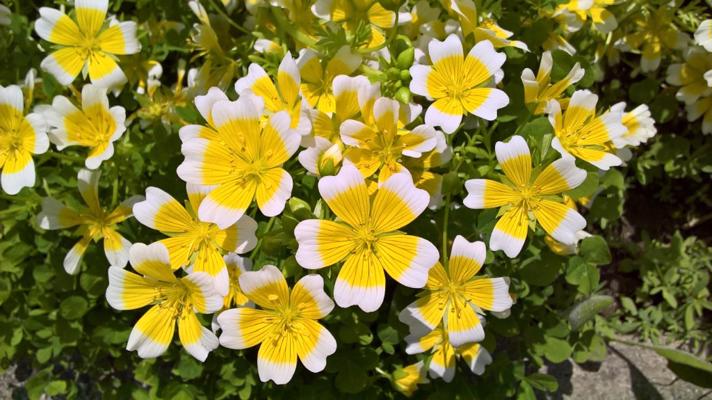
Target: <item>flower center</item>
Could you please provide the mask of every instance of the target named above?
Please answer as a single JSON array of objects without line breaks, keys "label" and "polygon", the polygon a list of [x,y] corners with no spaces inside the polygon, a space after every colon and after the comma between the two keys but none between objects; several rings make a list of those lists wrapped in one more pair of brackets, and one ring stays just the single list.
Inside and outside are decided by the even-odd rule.
[{"label": "flower center", "polygon": [[378,241],[378,237],[374,229],[369,224],[365,224],[354,230],[355,232],[359,243],[355,251],[360,251],[373,252],[375,245]]}]

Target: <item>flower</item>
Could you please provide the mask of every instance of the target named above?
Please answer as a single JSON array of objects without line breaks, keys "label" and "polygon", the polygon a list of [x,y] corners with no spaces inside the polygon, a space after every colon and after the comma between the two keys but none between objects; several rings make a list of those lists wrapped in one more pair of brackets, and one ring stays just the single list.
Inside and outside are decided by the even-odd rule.
[{"label": "flower", "polygon": [[392,386],[398,391],[408,397],[411,397],[417,389],[417,384],[427,383],[429,382],[426,376],[426,371],[424,367],[425,366],[423,361],[418,362],[396,370],[393,375]]},{"label": "flower", "polygon": [[111,158],[115,152],[113,143],[119,139],[125,131],[126,112],[122,106],[115,106],[110,108],[106,89],[88,83],[82,88],[81,101],[81,109],[77,108],[70,100],[63,96],[57,96],[53,99],[52,106],[46,114],[51,129],[49,137],[60,151],[69,146],[76,145],[90,148],[85,164],[87,169],[98,169],[102,162]]},{"label": "flower", "polygon": [[588,90],[579,90],[574,92],[563,116],[559,103],[554,100],[550,101],[547,107],[548,116],[556,137],[552,141],[552,147],[565,157],[573,156],[589,163],[603,170],[607,170],[622,163],[620,158],[611,153],[612,148],[611,143],[625,134],[627,130],[622,121],[623,114],[622,110],[612,109],[597,117],[595,107],[599,97]]},{"label": "flower", "polygon": [[285,110],[274,114],[262,123],[263,105],[258,97],[246,95],[235,101],[219,100],[212,105],[210,123],[215,130],[209,130],[210,138],[194,136],[181,132],[184,139],[181,150],[186,159],[177,169],[178,177],[189,183],[216,186],[203,200],[198,210],[200,221],[215,223],[221,230],[231,226],[241,218],[254,199],[262,213],[267,216],[275,216],[281,213],[292,191],[292,177],[282,166],[298,148],[301,136],[289,128],[290,118]]},{"label": "flower", "polygon": [[578,31],[586,22],[589,16],[590,17],[594,27],[601,32],[605,34],[609,33],[616,29],[618,25],[615,17],[610,11],[606,10],[606,6],[614,5],[615,0],[588,0],[584,1],[578,0],[570,0],[566,3],[558,5],[554,15],[567,24],[570,31]]},{"label": "flower", "polygon": [[[550,235],[546,235],[544,239],[545,243],[553,253],[562,256],[566,256],[576,254],[578,251],[578,247],[577,243],[569,244],[564,244],[559,242]],[[562,195],[563,203],[567,206],[576,211],[577,209],[576,202],[570,196]],[[576,233],[577,240],[582,240],[591,236],[587,231],[581,230]]]},{"label": "flower", "polygon": [[[386,38],[384,30],[393,28],[396,22],[396,13],[386,9],[377,1],[367,1],[359,0],[355,1],[347,0],[316,0],[315,4],[311,7],[313,14],[325,21],[331,21],[344,27],[346,31],[355,35],[364,23],[369,32],[367,40],[362,47],[372,49],[382,46],[385,42]],[[399,23],[403,23],[405,19],[410,17],[407,13],[399,17]]]},{"label": "flower", "polygon": [[629,112],[625,113],[625,102],[620,102],[611,107],[611,110],[623,113],[622,122],[626,129],[624,134],[613,140],[613,145],[617,148],[621,148],[627,146],[638,146],[654,136],[657,131],[654,125],[655,123],[648,106],[644,104],[638,106]]},{"label": "flower", "polygon": [[686,104],[693,104],[703,97],[712,96],[712,54],[707,52],[701,48],[694,47],[689,49],[685,54],[685,62],[671,64],[668,68],[666,76],[666,80],[670,85],[681,86],[676,94],[676,98]]},{"label": "flower", "polygon": [[300,52],[297,62],[302,81],[301,85],[302,95],[309,105],[325,113],[331,113],[335,111],[335,99],[332,90],[332,84],[335,77],[339,75],[349,75],[355,71],[361,63],[362,59],[359,55],[352,53],[348,46],[344,46],[338,50],[336,54],[327,62],[321,59],[317,53],[310,49],[304,49]]},{"label": "flower", "polygon": [[308,135],[311,131],[311,123],[308,117],[306,108],[303,104],[300,94],[300,85],[301,81],[298,68],[296,63],[288,52],[280,63],[277,75],[276,85],[262,67],[255,63],[249,64],[248,75],[238,80],[235,85],[236,92],[240,95],[247,93],[254,94],[262,99],[267,110],[272,113],[287,111],[291,119],[290,128],[295,130],[302,135]]},{"label": "flower", "polygon": [[344,261],[335,283],[334,299],[341,308],[356,305],[367,313],[377,310],[383,302],[385,291],[385,279],[384,270],[393,278],[406,287],[420,288],[424,286],[428,277],[428,271],[439,258],[437,249],[427,240],[398,232],[397,229],[409,224],[423,212],[429,201],[427,191],[415,188],[409,174],[404,172],[393,175],[380,185],[372,200],[369,196],[367,185],[362,175],[354,166],[344,165],[338,175],[321,178],[318,184],[321,196],[339,220],[333,221],[312,219],[301,221],[295,229],[295,237],[298,243],[296,259],[301,266],[308,269],[318,269]]},{"label": "flower", "polygon": [[690,122],[695,121],[701,117],[703,117],[702,124],[702,130],[703,134],[712,134],[712,96],[699,99],[696,103],[686,105],[687,119]]},{"label": "flower", "polygon": [[462,30],[463,38],[473,34],[476,42],[487,40],[491,42],[495,48],[508,47],[515,47],[528,52],[528,47],[524,42],[513,40],[509,40],[513,33],[500,27],[494,19],[486,12],[482,12],[478,13],[475,3],[471,0],[452,0],[441,2],[448,12],[459,21],[459,25]]},{"label": "flower", "polygon": [[42,38],[61,47],[44,59],[41,64],[42,69],[50,73],[63,85],[69,85],[85,67],[92,82],[99,87],[110,88],[123,84],[127,79],[115,60],[115,55],[125,55],[138,53],[141,48],[136,36],[137,26],[135,22],[111,22],[108,27],[104,28],[108,4],[108,0],[75,0],[76,22],[59,10],[45,7],[39,8],[40,17],[35,23],[35,31]]},{"label": "flower", "polygon": [[340,126],[341,140],[349,147],[345,153],[345,157],[356,166],[364,177],[368,177],[380,171],[378,182],[383,182],[395,173],[401,172],[404,168],[401,162],[404,157],[419,158],[425,152],[432,150],[436,144],[436,132],[434,128],[425,124],[419,125],[412,129],[406,129],[400,117],[406,115],[405,121],[410,122],[409,107],[389,98],[380,97],[367,108],[361,110],[361,119],[372,122],[366,123],[352,119],[344,121]]},{"label": "flower", "polygon": [[656,70],[659,66],[663,52],[668,52],[672,50],[682,50],[687,46],[689,39],[686,33],[682,32],[674,23],[676,7],[667,4],[663,4],[656,10],[649,12],[640,12],[632,22],[634,32],[626,35],[626,43],[633,49],[638,49],[642,51],[641,64],[641,68],[642,72],[650,72]]},{"label": "flower", "polygon": [[370,84],[365,76],[350,77],[345,75],[340,75],[335,77],[332,83],[335,108],[333,112],[328,114],[317,109],[310,110],[312,120],[313,136],[313,141],[302,140],[307,143],[307,148],[299,153],[298,158],[301,165],[314,175],[332,175],[343,158],[343,142],[341,141],[339,129],[343,121],[356,116],[360,111],[361,103],[366,107],[368,102],[372,105],[378,86]]},{"label": "flower", "polygon": [[0,181],[3,191],[11,195],[17,194],[24,187],[32,187],[35,182],[35,167],[32,158],[32,154],[41,154],[47,151],[49,144],[45,119],[39,113],[31,113],[24,116],[24,104],[22,90],[16,84],[5,87],[0,86],[0,167],[2,171]]},{"label": "flower", "polygon": [[564,204],[562,199],[554,196],[563,192],[573,189],[582,183],[587,176],[586,172],[576,167],[573,157],[564,157],[553,162],[544,168],[536,177],[532,176],[532,163],[529,148],[525,140],[520,136],[513,136],[508,143],[496,142],[495,149],[497,159],[506,177],[505,183],[487,179],[469,179],[465,184],[468,194],[463,202],[466,207],[476,209],[504,207],[490,238],[489,247],[493,250],[503,250],[508,257],[513,258],[519,254],[526,238],[531,213],[545,231],[555,239],[565,244],[571,244],[577,241],[576,233],[585,227],[586,221],[581,215]]},{"label": "flower", "polygon": [[239,277],[245,272],[251,270],[252,266],[251,260],[247,258],[241,257],[235,253],[229,253],[223,257],[229,276],[229,289],[227,294],[224,298],[223,304],[226,309],[232,306],[243,306],[248,304],[249,300],[240,287],[239,282]]},{"label": "flower", "polygon": [[201,325],[195,313],[209,314],[218,311],[222,305],[222,298],[214,289],[210,276],[201,272],[193,272],[181,278],[176,277],[171,269],[168,249],[161,243],[149,244],[137,243],[131,246],[129,256],[132,267],[137,273],[115,266],[109,267],[109,285],[106,291],[106,298],[111,307],[118,310],[131,310],[151,305],[150,309],[138,320],[128,339],[127,350],[136,350],[140,358],[154,358],[164,353],[172,341],[177,323],[180,342],[188,353],[202,362],[206,360],[208,353],[218,347],[218,339],[211,331]]},{"label": "flower", "polygon": [[426,286],[419,299],[407,306],[399,315],[399,319],[410,326],[411,332],[416,332],[425,328],[429,331],[434,329],[441,323],[447,333],[449,343],[456,347],[467,343],[483,341],[485,335],[478,315],[483,309],[498,312],[506,311],[512,306],[512,300],[508,292],[509,285],[504,278],[483,278],[473,279],[484,263],[486,255],[485,245],[481,242],[469,242],[459,234],[454,240],[451,254],[446,268],[439,261],[429,272],[429,276]]},{"label": "flower", "polygon": [[699,26],[694,35],[695,40],[697,44],[704,47],[708,52],[712,52],[712,19],[708,19],[701,22]]},{"label": "flower", "polygon": [[311,372],[320,372],[325,368],[327,357],[336,351],[336,341],[329,331],[316,321],[330,313],[334,306],[333,301],[324,293],[322,276],[314,274],[306,275],[297,282],[291,292],[282,273],[275,266],[267,265],[258,271],[248,271],[241,274],[239,282],[244,294],[261,309],[244,307],[227,310],[218,315],[218,322],[223,332],[219,339],[222,346],[233,349],[243,349],[259,345],[258,358],[258,374],[262,382],[273,381],[277,384],[284,384],[290,381],[296,369],[298,359]]},{"label": "flower", "polygon": [[441,131],[435,130],[436,135],[435,138],[436,142],[435,147],[431,150],[422,154],[420,158],[404,158],[403,165],[411,174],[416,187],[426,190],[430,196],[430,201],[428,207],[433,208],[439,206],[442,201],[442,189],[443,175],[433,171],[433,169],[444,165],[448,163],[452,157],[452,148],[448,145],[444,135]]},{"label": "flower", "polygon": [[67,254],[63,263],[66,272],[70,274],[76,274],[80,265],[83,256],[90,242],[103,239],[105,255],[110,265],[123,268],[128,263],[130,242],[117,232],[116,225],[132,216],[132,208],[135,203],[143,200],[143,196],[133,196],[119,204],[113,211],[108,212],[100,206],[98,192],[98,184],[101,171],[81,169],[78,174],[77,181],[79,192],[87,206],[77,210],[71,209],[52,197],[42,199],[42,210],[37,217],[38,224],[42,229],[55,230],[79,226],[77,232],[83,236]]},{"label": "flower", "polygon": [[431,378],[441,378],[446,382],[450,382],[454,377],[456,366],[455,367],[456,358],[460,357],[464,359],[471,371],[475,374],[480,375],[484,373],[485,367],[492,362],[492,358],[489,352],[478,343],[471,343],[458,347],[453,346],[449,341],[447,332],[441,324],[437,328],[422,336],[415,334],[408,335],[405,340],[408,344],[406,348],[406,353],[411,354],[416,354],[431,351],[432,357],[429,364],[429,374]]},{"label": "flower", "polygon": [[445,133],[453,133],[459,126],[463,115],[472,114],[487,120],[495,120],[498,110],[510,102],[505,92],[499,89],[482,86],[487,84],[499,70],[506,58],[505,54],[496,52],[491,42],[486,40],[478,43],[464,57],[461,40],[452,33],[443,42],[433,39],[428,46],[431,65],[413,65],[410,69],[411,76],[410,89],[413,93],[421,95],[434,102],[428,108],[425,115],[425,124],[433,126],[440,126]]},{"label": "flower", "polygon": [[524,94],[525,102],[534,115],[543,114],[549,101],[554,100],[561,100],[562,95],[568,87],[578,82],[583,78],[585,71],[581,68],[579,63],[576,63],[566,76],[554,84],[550,83],[553,64],[552,52],[546,51],[542,54],[540,65],[536,77],[531,69],[526,68],[522,71],[521,78],[524,88]]},{"label": "flower", "polygon": [[257,240],[255,234],[258,224],[247,215],[243,215],[236,223],[224,229],[219,228],[216,224],[202,221],[198,215],[198,211],[202,202],[211,189],[188,183],[186,190],[188,194],[188,209],[163,190],[155,187],[147,187],[145,200],[137,203],[133,206],[133,212],[136,219],[145,226],[157,230],[170,237],[159,241],[168,249],[172,269],[191,266],[193,271],[206,273],[213,278],[216,290],[222,296],[228,295],[230,280],[221,252],[235,252],[239,254],[252,250],[256,246]]}]

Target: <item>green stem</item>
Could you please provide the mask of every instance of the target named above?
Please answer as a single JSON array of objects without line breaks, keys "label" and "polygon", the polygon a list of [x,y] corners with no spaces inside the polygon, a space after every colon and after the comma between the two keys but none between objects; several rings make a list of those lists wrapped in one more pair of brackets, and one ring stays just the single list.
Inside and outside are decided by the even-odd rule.
[{"label": "green stem", "polygon": [[446,196],[443,223],[441,250],[441,253],[444,266],[447,268],[448,264],[448,253],[447,249],[448,245],[448,236],[449,214],[451,202],[451,195],[449,192]]},{"label": "green stem", "polygon": [[253,250],[251,254],[251,259],[254,261],[260,250],[264,239],[264,237],[271,229],[276,219],[275,217],[272,217],[268,222],[264,233]]},{"label": "green stem", "polygon": [[224,18],[226,19],[229,24],[246,34],[252,34],[252,33],[243,27],[238,24],[229,16],[227,14],[224,10],[222,10],[221,6],[216,3],[216,0],[212,0],[211,3],[213,9]]}]

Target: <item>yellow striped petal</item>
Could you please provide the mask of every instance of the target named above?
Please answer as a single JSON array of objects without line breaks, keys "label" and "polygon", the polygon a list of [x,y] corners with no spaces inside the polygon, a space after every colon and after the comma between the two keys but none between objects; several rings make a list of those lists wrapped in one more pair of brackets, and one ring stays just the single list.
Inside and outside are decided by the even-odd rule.
[{"label": "yellow striped petal", "polygon": [[208,356],[209,352],[217,348],[219,344],[218,339],[213,332],[202,326],[194,313],[188,312],[183,315],[178,321],[178,326],[179,336],[181,343],[188,353],[203,363]]},{"label": "yellow striped petal", "polygon": [[76,77],[81,71],[86,61],[86,59],[81,49],[76,47],[66,47],[55,51],[43,59],[40,66],[44,70],[52,74],[59,83],[66,86],[72,83]]},{"label": "yellow striped petal", "polygon": [[222,331],[222,333],[219,339],[222,346],[233,349],[243,349],[255,346],[263,342],[270,334],[276,326],[274,322],[273,313],[263,310],[257,310],[252,308],[243,307],[224,311],[218,315],[217,319]]},{"label": "yellow striped petal", "polygon": [[169,194],[158,188],[149,186],[146,190],[146,199],[135,204],[133,208],[134,215],[139,222],[146,226],[159,231],[169,233],[189,232],[195,228],[195,221],[182,205]]},{"label": "yellow striped petal", "polygon": [[310,269],[322,268],[336,263],[342,260],[354,250],[357,244],[353,230],[344,224],[331,221],[311,219],[300,222],[295,229],[294,234],[299,246],[296,253],[296,260],[302,267]]},{"label": "yellow striped petal", "polygon": [[141,243],[136,243],[132,245],[129,251],[129,257],[132,268],[142,275],[147,276],[162,282],[174,282],[176,279],[170,267],[170,259],[168,251],[162,243],[158,242],[148,245]]},{"label": "yellow striped petal", "polygon": [[281,271],[272,265],[266,265],[258,271],[247,271],[242,274],[239,279],[240,286],[244,294],[253,302],[263,308],[268,309],[276,309],[280,307],[289,304],[289,289],[285,279]]},{"label": "yellow striped petal", "polygon": [[360,309],[366,312],[372,312],[378,309],[382,304],[385,293],[385,276],[383,268],[375,254],[367,250],[361,250],[350,255],[346,259],[338,275],[334,290],[334,299],[340,307],[345,308],[356,304]]},{"label": "yellow striped petal", "polygon": [[303,277],[296,283],[291,292],[290,299],[290,304],[295,307],[300,311],[300,315],[304,318],[311,319],[319,319],[324,317],[331,312],[334,307],[334,303],[324,291],[324,283],[323,278],[319,275],[311,274]]},{"label": "yellow striped petal", "polygon": [[374,199],[371,214],[372,227],[377,233],[381,233],[393,231],[403,227],[410,223],[425,210],[430,200],[428,193],[424,190],[416,188],[412,181],[411,176],[407,173],[399,173],[392,176],[380,186]]},{"label": "yellow striped petal", "polygon": [[378,238],[375,244],[375,251],[380,262],[383,267],[389,275],[403,285],[408,287],[421,288],[425,285],[428,279],[428,271],[437,261],[439,257],[438,251],[433,244],[426,240],[418,237],[401,234],[395,234]]},{"label": "yellow striped petal", "polygon": [[96,52],[89,58],[88,65],[88,69],[91,82],[100,87],[109,88],[117,86],[126,82],[126,77],[121,69],[113,58],[108,53],[100,52]]},{"label": "yellow striped petal", "polygon": [[548,200],[541,200],[537,207],[533,211],[536,218],[539,223],[545,231],[558,241],[564,244],[575,244],[578,240],[576,233],[586,227],[586,220],[577,212],[564,204]]},{"label": "yellow striped petal", "polygon": [[157,357],[165,352],[170,344],[174,335],[177,314],[174,308],[167,308],[160,305],[155,305],[148,310],[139,320],[134,327],[129,337],[127,345],[127,350],[132,351],[136,350],[140,358],[153,358]]},{"label": "yellow striped petal", "polygon": [[446,316],[445,325],[448,336],[448,340],[452,346],[456,347],[466,343],[483,341],[485,334],[479,318],[470,304],[463,298],[451,298]]},{"label": "yellow striped petal", "polygon": [[75,0],[75,8],[78,25],[82,33],[87,37],[95,36],[101,27],[103,25],[108,7],[108,0]]},{"label": "yellow striped petal", "polygon": [[491,311],[500,312],[508,310],[512,304],[512,299],[508,292],[509,286],[503,278],[484,278],[465,283],[463,288],[469,301],[471,301],[480,308]]},{"label": "yellow striped petal", "polygon": [[448,300],[448,296],[442,292],[428,291],[425,295],[409,305],[399,315],[399,320],[409,326],[411,332],[422,330],[432,330],[442,322]]},{"label": "yellow striped petal", "polygon": [[338,175],[334,176],[328,176],[320,179],[318,185],[321,196],[337,217],[354,227],[367,223],[370,212],[370,202],[366,185],[363,177],[357,169],[352,166],[344,165]]},{"label": "yellow striped petal", "polygon": [[463,202],[464,205],[470,208],[476,209],[500,207],[508,204],[512,204],[518,201],[521,197],[511,187],[496,181],[485,179],[471,179],[465,182],[465,187],[468,193]]},{"label": "yellow striped petal", "polygon": [[578,186],[586,179],[587,173],[583,170],[576,167],[574,159],[568,157],[564,157],[555,161],[546,167],[537,177],[533,184],[533,189],[543,195],[557,194],[566,191],[570,190]]},{"label": "yellow striped petal", "polygon": [[497,142],[495,146],[495,150],[499,164],[507,177],[519,187],[523,187],[529,184],[532,170],[532,163],[529,148],[523,137],[517,135],[512,137],[508,143],[502,142]]},{"label": "yellow striped petal", "polygon": [[490,249],[494,251],[499,250],[503,250],[508,257],[513,258],[517,256],[521,250],[526,239],[529,222],[527,211],[520,207],[516,206],[506,211],[497,222],[490,238]]},{"label": "yellow striped petal", "polygon": [[265,382],[271,380],[278,384],[285,384],[290,381],[296,369],[297,361],[297,340],[293,335],[289,334],[275,333],[262,342],[259,349],[257,362],[260,381]]},{"label": "yellow striped petal", "polygon": [[476,275],[484,263],[486,256],[486,251],[484,243],[480,241],[472,242],[467,241],[463,236],[457,235],[454,240],[448,264],[449,275],[453,282],[459,283],[463,283],[469,280]]},{"label": "yellow striped petal", "polygon": [[134,54],[141,50],[136,35],[137,26],[135,22],[130,21],[128,22],[121,22],[109,27],[100,34],[97,39],[101,50],[107,53],[121,55]]},{"label": "yellow striped petal", "polygon": [[81,38],[81,34],[78,27],[70,17],[58,10],[42,6],[39,10],[40,17],[35,23],[35,30],[40,37],[52,43],[68,46],[73,46],[78,45]]},{"label": "yellow striped petal", "polygon": [[310,371],[315,373],[324,370],[326,363],[326,358],[335,352],[337,347],[336,341],[330,332],[316,321],[308,319],[298,321],[296,329],[300,334],[295,341],[297,355],[305,367]]},{"label": "yellow striped petal", "polygon": [[120,267],[110,267],[108,273],[109,281],[109,285],[106,291],[106,298],[111,307],[118,310],[127,310],[140,308],[150,304],[156,300],[160,295],[157,287],[154,283],[139,275],[126,270]]},{"label": "yellow striped petal", "polygon": [[104,250],[108,261],[111,266],[123,267],[127,264],[129,257],[129,250],[131,243],[113,229],[108,228],[104,228]]}]

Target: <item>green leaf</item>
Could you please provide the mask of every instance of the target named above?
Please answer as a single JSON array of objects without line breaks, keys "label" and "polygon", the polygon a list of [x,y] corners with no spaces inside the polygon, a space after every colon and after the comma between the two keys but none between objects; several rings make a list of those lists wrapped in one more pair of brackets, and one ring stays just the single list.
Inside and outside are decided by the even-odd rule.
[{"label": "green leaf", "polygon": [[599,179],[599,175],[597,171],[596,172],[588,172],[586,179],[578,186],[572,190],[568,191],[566,194],[573,198],[575,200],[585,197],[590,197],[594,195],[596,191],[600,189]]},{"label": "green leaf", "polygon": [[89,306],[87,300],[82,297],[78,296],[70,296],[62,301],[60,305],[60,315],[64,318],[69,320],[73,320],[81,318],[88,310]]},{"label": "green leaf", "polygon": [[46,387],[45,389],[45,393],[50,396],[55,396],[57,395],[66,393],[67,385],[68,384],[64,381],[56,380],[55,381],[51,381]]},{"label": "green leaf", "polygon": [[593,319],[596,315],[610,306],[614,303],[614,299],[610,296],[604,295],[594,295],[575,305],[568,314],[568,320],[573,330],[577,330],[587,322]]},{"label": "green leaf", "polygon": [[591,294],[593,290],[597,288],[599,281],[599,273],[596,267],[586,262],[579,256],[570,258],[566,273],[566,281],[571,284],[577,286],[579,291],[584,294]]},{"label": "green leaf", "polygon": [[611,263],[611,255],[606,241],[600,236],[590,236],[581,241],[579,253],[588,263],[595,265],[605,265]]},{"label": "green leaf", "polygon": [[545,342],[541,344],[534,345],[551,363],[560,363],[566,360],[571,356],[573,349],[567,340],[551,337],[546,337]]},{"label": "green leaf", "polygon": [[533,387],[540,390],[554,393],[558,388],[558,382],[555,377],[547,374],[538,373],[534,373],[525,377],[525,380]]},{"label": "green leaf", "polygon": [[186,380],[190,380],[199,377],[202,373],[203,369],[203,365],[194,358],[188,354],[182,353],[179,361],[173,369],[173,373],[178,376]]},{"label": "green leaf", "polygon": [[661,356],[667,359],[668,363],[668,368],[677,376],[681,379],[702,387],[712,388],[712,363],[709,362],[687,352],[681,350],[659,346],[652,346],[653,350]]}]

